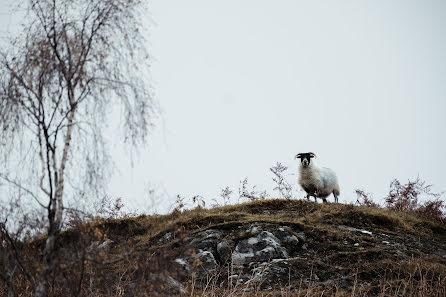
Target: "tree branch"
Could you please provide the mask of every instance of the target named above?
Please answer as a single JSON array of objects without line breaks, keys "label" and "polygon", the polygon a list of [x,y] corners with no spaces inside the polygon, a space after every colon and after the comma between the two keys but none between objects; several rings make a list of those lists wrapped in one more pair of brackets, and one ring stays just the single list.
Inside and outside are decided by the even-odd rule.
[{"label": "tree branch", "polygon": [[44,204],[42,204],[37,196],[31,191],[20,184],[12,180],[11,180],[6,176],[2,174],[0,174],[0,178],[1,178],[9,183],[10,183],[19,188],[27,193],[32,197],[34,198],[34,199],[41,207],[46,208]]}]

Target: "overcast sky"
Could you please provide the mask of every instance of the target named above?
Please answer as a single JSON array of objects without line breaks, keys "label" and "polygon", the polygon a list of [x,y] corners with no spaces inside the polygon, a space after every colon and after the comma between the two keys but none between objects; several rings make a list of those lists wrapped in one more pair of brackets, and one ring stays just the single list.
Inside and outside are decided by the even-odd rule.
[{"label": "overcast sky", "polygon": [[436,191],[446,190],[446,1],[295,1],[243,1],[237,0],[215,1],[180,1],[154,0],[149,2],[151,24],[148,47],[153,59],[151,71],[155,96],[163,110],[163,117],[150,140],[149,146],[141,151],[132,168],[124,151],[115,150],[113,154],[118,170],[110,183],[110,194],[123,197],[125,205],[142,209],[151,207],[147,188],[156,188],[163,199],[155,209],[162,212],[168,210],[177,194],[187,197],[202,195],[210,203],[226,185],[236,192],[240,180],[248,177],[250,184],[272,192],[273,185],[269,168],[278,161],[289,167],[287,178],[291,183],[297,184],[297,162],[293,158],[299,152],[314,152],[320,165],[332,168],[337,173],[341,188],[340,201],[355,202],[354,188],[360,188],[372,193],[378,201],[384,196],[393,177],[405,181],[419,176],[435,186]]}]

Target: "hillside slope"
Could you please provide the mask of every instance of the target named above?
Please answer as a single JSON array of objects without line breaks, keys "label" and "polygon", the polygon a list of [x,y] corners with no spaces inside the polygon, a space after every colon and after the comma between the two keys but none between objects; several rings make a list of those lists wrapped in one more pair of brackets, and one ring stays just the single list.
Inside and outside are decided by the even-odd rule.
[{"label": "hillside slope", "polygon": [[[94,219],[87,223],[72,221],[72,228],[63,233],[59,242],[48,296],[301,296],[446,296],[446,225],[441,222],[420,219],[411,215],[378,208],[329,203],[319,204],[302,200],[274,199],[208,209],[199,208],[183,211],[176,210],[170,214],[109,219]],[[17,272],[16,287],[21,296],[32,296],[30,278],[38,276],[38,269],[44,244],[44,237],[16,248],[21,249],[21,268],[28,273]],[[0,297],[8,293],[4,284],[0,289]]]},{"label": "hillside slope", "polygon": [[[271,296],[276,295],[280,296],[301,294],[305,296],[335,295],[340,296],[412,296],[446,296],[446,225],[405,215],[381,209],[338,204],[318,204],[306,201],[276,200],[264,200],[245,204],[215,208],[210,210],[200,209],[174,213],[164,216],[144,216],[106,221],[101,227],[109,240],[111,253],[118,253],[125,246],[133,246],[132,257],[139,263],[145,263],[152,268],[140,266],[134,271],[145,270],[144,276],[135,272],[133,281],[127,289],[135,293],[151,289],[153,293],[166,294],[194,293],[217,296],[239,294],[247,294]],[[150,253],[150,259],[143,258]]]}]

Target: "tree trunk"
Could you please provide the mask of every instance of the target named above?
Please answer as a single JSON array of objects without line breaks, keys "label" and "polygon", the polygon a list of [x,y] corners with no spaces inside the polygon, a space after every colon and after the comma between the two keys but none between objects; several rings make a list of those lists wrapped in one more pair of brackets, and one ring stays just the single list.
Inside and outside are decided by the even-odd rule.
[{"label": "tree trunk", "polygon": [[35,297],[45,297],[47,294],[47,288],[49,276],[53,266],[52,259],[54,249],[56,240],[59,233],[59,229],[57,226],[55,230],[50,233],[47,238],[43,254],[43,258],[41,267],[41,271],[39,281],[35,293]]},{"label": "tree trunk", "polygon": [[[53,168],[56,174],[59,178],[59,180],[55,179],[57,183],[54,197],[51,205],[51,209],[48,209],[49,227],[48,236],[44,250],[40,276],[38,285],[36,286],[35,297],[43,297],[47,295],[46,293],[47,289],[49,276],[53,267],[53,259],[55,248],[55,243],[62,227],[63,207],[64,172],[68,158],[68,150],[69,152],[71,142],[72,126],[74,119],[76,108],[72,99],[74,95],[71,91],[68,96],[69,96],[72,109],[69,114],[68,118],[67,133],[65,139],[60,168]],[[55,165],[54,161],[53,165]]]}]

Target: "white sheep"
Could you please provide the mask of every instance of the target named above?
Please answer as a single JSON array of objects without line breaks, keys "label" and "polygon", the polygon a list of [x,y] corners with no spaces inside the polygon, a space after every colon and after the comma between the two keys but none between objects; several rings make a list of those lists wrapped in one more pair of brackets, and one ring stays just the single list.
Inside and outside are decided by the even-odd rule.
[{"label": "white sheep", "polygon": [[317,197],[322,199],[324,203],[327,202],[326,199],[330,194],[333,194],[336,204],[338,201],[338,197],[340,194],[340,190],[337,177],[334,171],[328,168],[320,167],[313,161],[310,159],[316,157],[314,153],[308,152],[310,153],[301,153],[297,154],[295,158],[300,158],[301,162],[299,168],[299,179],[298,181],[301,187],[306,191],[308,201],[310,196],[314,197],[315,201],[317,201]]}]

